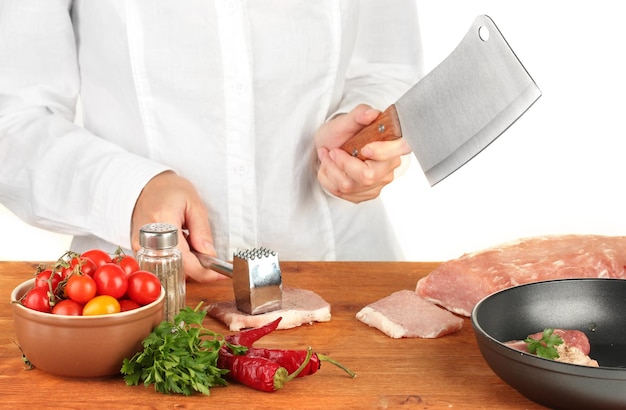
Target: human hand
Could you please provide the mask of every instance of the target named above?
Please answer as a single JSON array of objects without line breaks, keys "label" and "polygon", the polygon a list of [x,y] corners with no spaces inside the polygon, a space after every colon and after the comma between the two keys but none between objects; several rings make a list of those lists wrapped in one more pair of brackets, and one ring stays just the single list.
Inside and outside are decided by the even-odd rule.
[{"label": "human hand", "polygon": [[361,154],[369,159],[363,161],[352,156],[340,148],[343,143],[377,118],[381,112],[363,104],[346,114],[339,116],[321,126],[315,136],[315,142],[319,163],[317,178],[322,187],[333,195],[355,203],[373,199],[379,196],[384,186],[393,181],[394,177],[394,170],[401,165],[401,157],[411,152],[411,148],[402,137],[393,141],[373,142],[366,145],[361,149]]},{"label": "human hand", "polygon": [[[148,182],[137,200],[133,213],[131,227],[131,241],[133,250],[136,254],[140,247],[139,240],[139,230],[143,225],[156,222],[171,223],[179,228],[178,248],[182,251],[183,267],[186,275],[200,282],[208,282],[223,278],[224,276],[216,272],[202,267],[196,256],[190,250],[190,246],[200,252],[215,256],[212,234],[208,220],[208,211],[198,194],[195,188],[190,182],[171,171],[167,171],[156,176]],[[188,235],[183,233],[183,229],[188,231]]]}]

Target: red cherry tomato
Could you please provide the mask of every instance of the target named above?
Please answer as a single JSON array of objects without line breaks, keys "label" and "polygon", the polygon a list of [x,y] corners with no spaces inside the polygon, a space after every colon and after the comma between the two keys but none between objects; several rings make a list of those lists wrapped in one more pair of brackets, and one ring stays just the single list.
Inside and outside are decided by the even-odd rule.
[{"label": "red cherry tomato", "polygon": [[66,315],[75,316],[81,316],[83,309],[83,305],[70,299],[64,299],[57,303],[52,309],[52,314]]},{"label": "red cherry tomato", "polygon": [[46,287],[35,287],[28,291],[25,295],[21,300],[22,305],[28,308],[38,311],[46,313],[51,313],[50,298],[48,293],[49,289]]},{"label": "red cherry tomato", "polygon": [[127,294],[129,298],[141,305],[146,305],[158,299],[161,292],[161,284],[157,276],[150,272],[141,270],[135,272],[128,277],[128,285]]},{"label": "red cherry tomato", "polygon": [[82,273],[86,275],[93,276],[97,268],[96,263],[91,259],[87,257],[82,256],[77,258],[72,259],[70,264],[72,268],[78,264],[80,264],[80,269]]},{"label": "red cherry tomato", "polygon": [[92,249],[82,253],[81,256],[88,258],[93,261],[96,266],[97,267],[101,266],[106,263],[111,263],[112,259],[110,255],[103,251],[98,249]]},{"label": "red cherry tomato", "polygon": [[95,297],[86,303],[84,307],[82,312],[83,316],[103,315],[107,314],[120,313],[120,305],[117,299],[111,296],[107,295],[100,295]]},{"label": "red cherry tomato", "polygon": [[49,284],[50,280],[52,287],[52,291],[55,292],[59,283],[62,279],[60,274],[56,273],[53,274],[52,270],[47,269],[36,275],[34,287],[44,287],[49,290],[50,289]]},{"label": "red cherry tomato", "polygon": [[59,272],[59,273],[61,276],[62,280],[63,280],[67,279],[70,275],[73,269],[72,267],[63,267]]},{"label": "red cherry tomato", "polygon": [[[78,256],[73,258],[69,262],[69,266],[62,268],[60,272],[62,279],[65,279],[73,272],[84,274],[92,277],[97,267],[95,263],[90,259],[82,256]],[[80,265],[78,269],[76,265]]]},{"label": "red cherry tomato", "polygon": [[133,310],[139,308],[140,306],[138,303],[130,299],[120,299],[119,301],[120,307],[120,311],[123,312]]},{"label": "red cherry tomato", "polygon": [[93,276],[97,289],[97,295],[108,295],[117,299],[123,297],[126,293],[128,286],[128,280],[125,273],[120,266],[113,263],[107,263],[100,266],[96,271]]},{"label": "red cherry tomato", "polygon": [[96,295],[97,288],[96,283],[93,278],[87,275],[71,275],[68,280],[65,286],[65,292],[68,297],[76,302],[83,304],[87,303],[90,300]]},{"label": "red cherry tomato", "polygon": [[127,255],[122,255],[121,257],[115,260],[115,263],[119,265],[122,269],[127,277],[131,274],[139,270],[140,270],[139,264],[135,258],[131,256]]}]

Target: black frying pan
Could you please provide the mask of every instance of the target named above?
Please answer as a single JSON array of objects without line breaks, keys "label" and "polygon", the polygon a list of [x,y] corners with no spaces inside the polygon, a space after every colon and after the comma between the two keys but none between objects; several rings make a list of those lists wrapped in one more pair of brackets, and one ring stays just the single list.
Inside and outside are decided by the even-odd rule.
[{"label": "black frying pan", "polygon": [[[614,279],[569,279],[534,283],[507,289],[487,297],[476,305],[472,314],[472,322],[479,347],[485,359],[496,374],[523,394],[535,401],[553,408],[626,408],[626,280]],[[501,342],[521,339],[546,328],[576,329],[583,331],[589,339],[591,346],[590,357],[597,360],[601,367],[595,368],[561,363],[520,352],[505,346]]]}]

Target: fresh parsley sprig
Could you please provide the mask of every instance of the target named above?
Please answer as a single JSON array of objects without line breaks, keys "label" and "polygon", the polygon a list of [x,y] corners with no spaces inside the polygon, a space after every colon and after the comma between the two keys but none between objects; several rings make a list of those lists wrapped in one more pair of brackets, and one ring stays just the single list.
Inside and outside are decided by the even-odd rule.
[{"label": "fresh parsley sprig", "polygon": [[206,314],[206,310],[200,310],[201,303],[194,309],[187,307],[181,310],[172,322],[164,321],[157,326],[151,334],[143,340],[143,351],[138,352],[131,359],[125,358],[121,370],[127,385],[138,385],[141,380],[146,387],[153,383],[156,391],[163,393],[179,393],[187,396],[197,392],[208,395],[210,387],[227,385],[226,381],[223,376],[229,371],[217,367],[217,361],[221,347],[226,343],[223,336],[203,327],[202,322]]},{"label": "fresh parsley sprig", "polygon": [[555,359],[560,357],[555,346],[557,346],[563,343],[563,339],[558,335],[554,334],[554,329],[550,328],[547,328],[543,330],[541,339],[535,339],[528,337],[523,341],[527,344],[528,351],[532,354],[536,354],[537,356],[549,359]]}]

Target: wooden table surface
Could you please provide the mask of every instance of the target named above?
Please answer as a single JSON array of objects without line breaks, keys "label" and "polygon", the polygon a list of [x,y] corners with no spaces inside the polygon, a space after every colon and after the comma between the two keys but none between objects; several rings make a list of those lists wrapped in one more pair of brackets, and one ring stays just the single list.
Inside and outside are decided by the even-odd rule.
[{"label": "wooden table surface", "polygon": [[[437,339],[393,339],[357,320],[354,315],[365,305],[401,289],[414,289],[417,280],[434,269],[438,263],[394,262],[390,263],[338,262],[281,262],[284,285],[313,290],[331,304],[332,314],[331,321],[276,332],[262,339],[260,346],[293,349],[302,349],[312,345],[313,350],[328,355],[347,366],[358,374],[353,380],[339,369],[326,362],[315,375],[293,380],[280,391],[271,393],[259,392],[237,384],[211,389],[211,396],[197,395],[189,397],[156,393],[152,387],[126,386],[121,376],[102,380],[75,380],[56,377],[39,370],[25,370],[16,341],[10,297],[11,289],[34,274],[37,262],[0,262],[0,368],[0,407],[44,409],[114,408],[133,409],[172,408],[180,409],[203,408],[362,409],[385,409],[389,408],[414,409],[536,409],[542,407],[530,401],[500,380],[484,362],[476,344],[470,321],[465,319],[463,331]],[[201,300],[209,302],[233,299],[233,293],[229,279],[212,284],[188,283],[187,305],[194,306]],[[204,326],[224,334],[230,333],[224,325],[208,317]]]}]

